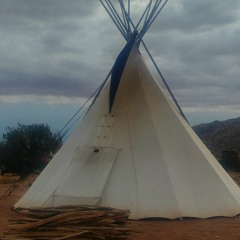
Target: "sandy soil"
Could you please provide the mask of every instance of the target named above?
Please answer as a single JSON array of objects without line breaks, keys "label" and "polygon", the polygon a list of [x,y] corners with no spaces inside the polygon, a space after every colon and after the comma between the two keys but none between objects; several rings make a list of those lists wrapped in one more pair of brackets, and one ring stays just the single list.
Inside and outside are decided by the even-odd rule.
[{"label": "sandy soil", "polygon": [[130,222],[128,223],[131,229],[141,231],[141,232],[134,234],[129,235],[129,240],[178,240],[212,240],[216,239],[227,240],[240,240],[240,218],[219,218],[215,219],[201,220],[203,219],[191,220],[157,221],[148,221],[146,222],[142,221]]},{"label": "sandy soil", "polygon": [[[215,239],[234,240],[240,240],[240,217],[236,217],[234,218],[217,218],[204,220],[200,219],[182,220],[158,220],[136,221],[130,221],[126,224],[135,233],[131,233],[128,239],[131,240],[191,240],[195,239],[198,240],[211,240]],[[6,198],[1,198],[4,193],[12,186],[12,182],[7,183],[2,181],[0,176],[0,237],[2,236],[8,225],[8,221],[16,216],[16,215],[11,209],[13,205],[22,195],[28,188],[33,180],[34,180],[35,176],[32,176],[23,182],[17,183],[15,188],[11,195]],[[240,173],[234,173],[230,175],[232,175],[236,182],[240,183]]]},{"label": "sandy soil", "polygon": [[2,236],[8,225],[8,221],[16,217],[16,212],[12,211],[12,207],[17,201],[27,190],[36,177],[36,176],[33,175],[29,177],[24,181],[19,181],[19,177],[4,176],[0,176],[0,237]]}]

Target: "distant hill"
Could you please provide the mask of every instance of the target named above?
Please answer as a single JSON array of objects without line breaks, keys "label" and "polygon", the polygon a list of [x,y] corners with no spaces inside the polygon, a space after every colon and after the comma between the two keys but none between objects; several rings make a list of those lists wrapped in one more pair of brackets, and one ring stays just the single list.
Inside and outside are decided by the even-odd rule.
[{"label": "distant hill", "polygon": [[221,153],[226,151],[231,152],[236,152],[237,155],[240,156],[240,116],[239,118],[231,119],[224,121],[215,121],[210,123],[195,125],[197,126],[193,126],[193,129],[196,133],[209,149],[215,156],[218,160],[221,160],[222,155]]}]

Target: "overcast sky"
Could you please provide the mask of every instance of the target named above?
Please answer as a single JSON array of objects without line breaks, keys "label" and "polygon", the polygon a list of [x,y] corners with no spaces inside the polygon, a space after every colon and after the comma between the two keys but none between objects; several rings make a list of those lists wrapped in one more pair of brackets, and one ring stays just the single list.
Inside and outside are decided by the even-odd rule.
[{"label": "overcast sky", "polygon": [[[0,0],[0,110],[1,114],[0,125],[0,134],[6,126],[13,125],[17,122],[24,123],[46,122],[58,130],[70,118],[82,103],[103,81],[119,52],[125,43],[123,38],[111,21],[98,0]],[[144,39],[167,81],[180,104],[192,124],[239,116],[240,110],[240,0],[203,0],[199,1],[185,0],[169,0],[159,16],[147,33]],[[132,0],[131,14],[136,23],[148,1]]]}]

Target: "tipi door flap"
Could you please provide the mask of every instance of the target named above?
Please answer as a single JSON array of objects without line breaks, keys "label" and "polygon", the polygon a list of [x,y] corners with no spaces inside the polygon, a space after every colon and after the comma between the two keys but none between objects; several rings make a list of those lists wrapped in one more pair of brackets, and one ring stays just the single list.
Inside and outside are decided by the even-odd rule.
[{"label": "tipi door flap", "polygon": [[90,147],[79,147],[76,152],[69,167],[66,172],[64,177],[55,193],[55,198],[60,197],[71,197],[84,199],[85,198],[101,198],[102,192],[107,180],[118,153],[120,149],[102,147],[98,148]]}]

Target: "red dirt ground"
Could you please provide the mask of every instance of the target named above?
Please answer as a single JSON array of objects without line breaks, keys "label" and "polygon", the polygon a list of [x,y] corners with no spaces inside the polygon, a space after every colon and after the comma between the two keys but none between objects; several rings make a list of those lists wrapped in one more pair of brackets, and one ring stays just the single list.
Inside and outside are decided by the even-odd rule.
[{"label": "red dirt ground", "polygon": [[[194,240],[215,240],[240,240],[240,217],[233,218],[219,218],[203,220],[204,219],[184,220],[159,220],[137,221],[128,221],[127,226],[136,233],[130,233],[129,240]],[[34,178],[34,176],[29,178],[25,181],[17,184],[17,186],[11,195],[5,199],[1,197],[13,183],[3,183],[0,176],[0,239],[6,229],[9,220],[14,218],[16,214],[10,210],[13,205],[23,194],[27,190]],[[239,183],[240,179],[240,173],[234,173],[230,175],[232,175],[235,181]]]}]

